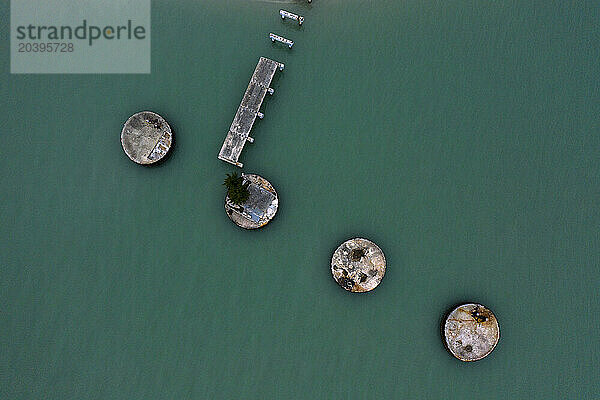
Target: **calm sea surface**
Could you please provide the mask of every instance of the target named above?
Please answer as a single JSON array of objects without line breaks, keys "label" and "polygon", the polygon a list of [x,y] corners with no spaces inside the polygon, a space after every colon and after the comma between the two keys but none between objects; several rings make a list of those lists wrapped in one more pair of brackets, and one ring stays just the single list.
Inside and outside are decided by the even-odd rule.
[{"label": "calm sea surface", "polygon": [[[0,399],[452,399],[482,397],[493,399],[599,399],[600,175],[599,3],[595,1],[402,1],[314,0],[311,7],[303,2],[154,0],[152,11],[152,75],[9,75],[9,2],[0,3],[0,109],[2,114],[0,160]],[[256,141],[241,154],[245,172],[259,173],[271,181],[280,194],[280,210],[266,228],[249,233],[234,226],[223,212],[223,178],[235,168],[215,158],[260,55],[286,63],[274,84],[276,92],[262,107],[266,117],[252,130]],[[494,353],[478,363],[462,363],[450,356],[441,343],[440,325],[444,312],[459,302],[476,301],[491,307],[500,321],[501,339]],[[374,240],[385,252],[389,269],[380,287],[365,295],[349,295],[333,282],[329,269],[330,255],[341,242],[356,235]],[[166,117],[177,139],[169,160],[156,167],[140,167],[127,159],[118,140],[123,122],[132,114],[148,108]],[[301,28],[278,18],[280,7],[302,13],[307,19]],[[270,30],[297,41],[292,51],[267,40]]]}]

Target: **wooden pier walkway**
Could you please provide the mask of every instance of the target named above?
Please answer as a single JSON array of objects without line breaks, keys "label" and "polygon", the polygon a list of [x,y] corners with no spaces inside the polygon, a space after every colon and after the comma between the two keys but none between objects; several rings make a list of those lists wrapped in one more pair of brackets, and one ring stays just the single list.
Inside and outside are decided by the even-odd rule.
[{"label": "wooden pier walkway", "polygon": [[242,168],[243,164],[238,161],[240,155],[247,140],[252,143],[255,140],[249,135],[257,116],[262,119],[263,115],[259,110],[267,93],[272,95],[274,90],[269,87],[277,69],[283,70],[284,64],[261,56],[254,72],[222,147],[217,158]]}]

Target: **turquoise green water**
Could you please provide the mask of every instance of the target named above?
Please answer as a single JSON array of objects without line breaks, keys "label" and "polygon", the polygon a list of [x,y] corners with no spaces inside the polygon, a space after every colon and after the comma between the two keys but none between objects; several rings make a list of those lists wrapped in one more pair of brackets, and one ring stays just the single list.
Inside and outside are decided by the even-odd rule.
[{"label": "turquoise green water", "polygon": [[[219,1],[153,1],[152,75],[9,75],[8,4],[1,2],[0,108],[3,116],[0,167],[0,399],[439,399],[484,397],[494,399],[596,399],[600,397],[598,320],[600,167],[598,55],[600,6],[593,1],[485,2],[314,0],[311,7],[303,3],[283,4],[307,16],[302,29],[281,22],[277,14],[283,3],[233,0]],[[244,171],[262,174],[276,186],[281,199],[277,217],[260,232],[238,230],[224,214],[222,178],[234,168],[215,158],[260,55],[286,63],[264,107],[265,117],[252,131],[256,141],[243,151]],[[456,302],[479,301],[494,310],[500,322],[501,340],[495,351],[481,362],[465,364],[453,359],[443,347],[439,332],[442,316]],[[381,286],[367,295],[352,295],[337,287],[328,270],[331,253],[343,240],[359,235],[375,241],[385,252],[389,267]],[[118,141],[122,124],[131,114],[146,109],[158,112],[172,124],[177,140],[171,157],[158,167],[144,168],[127,160]],[[272,30],[296,40],[293,50],[271,44],[266,35]]]}]

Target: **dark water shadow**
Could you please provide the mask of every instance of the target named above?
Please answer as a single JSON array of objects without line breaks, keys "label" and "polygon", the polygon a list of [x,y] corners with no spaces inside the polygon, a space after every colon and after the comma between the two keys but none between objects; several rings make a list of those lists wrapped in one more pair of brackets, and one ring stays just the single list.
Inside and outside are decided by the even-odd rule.
[{"label": "dark water shadow", "polygon": [[[294,47],[291,47],[291,48],[287,45],[286,44],[275,41],[271,41],[271,39],[269,39],[271,42],[271,48],[275,50],[280,49],[280,50],[289,51],[293,51]],[[294,40],[294,45],[292,46],[295,46],[296,42]]]},{"label": "dark water shadow", "polygon": [[302,32],[304,29],[304,23],[301,25],[297,22],[293,20],[288,19],[287,17],[284,21],[284,19],[280,18],[281,26],[287,29],[287,28],[291,29],[296,32]]},{"label": "dark water shadow", "polygon": [[313,1],[309,2],[308,0],[293,0],[293,1],[289,3],[292,4],[300,6],[308,10],[312,9],[313,5]]}]

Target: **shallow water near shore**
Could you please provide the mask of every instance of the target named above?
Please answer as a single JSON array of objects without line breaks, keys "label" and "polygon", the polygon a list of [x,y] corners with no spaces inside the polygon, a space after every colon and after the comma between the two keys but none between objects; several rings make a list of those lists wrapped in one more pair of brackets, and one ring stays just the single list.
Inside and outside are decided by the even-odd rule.
[{"label": "shallow water near shore", "polygon": [[[0,103],[3,119],[0,165],[0,294],[3,306],[0,316],[0,399],[388,399],[403,398],[454,399],[481,396],[492,399],[594,399],[600,397],[598,324],[600,167],[598,56],[600,10],[596,2],[483,2],[315,0],[309,5],[302,2],[155,0],[152,8],[152,75],[9,75],[9,56],[1,58]],[[264,119],[257,122],[240,159],[245,173],[257,173],[271,181],[279,196],[278,214],[265,228],[249,232],[238,228],[225,216],[223,178],[235,169],[216,157],[260,55],[282,62],[287,66],[274,80],[275,94],[263,103]],[[455,304],[479,302],[494,311],[500,326],[500,343],[488,357],[474,363],[462,363],[447,353],[440,335],[442,318]],[[343,240],[364,236],[382,248],[387,262],[386,276],[373,292],[349,294],[331,279],[330,257]],[[143,167],[130,162],[118,141],[123,124],[133,113],[149,109],[163,116],[173,129],[175,143],[168,158],[157,166]],[[281,20],[277,11],[282,7],[306,16],[302,27]],[[296,41],[292,50],[268,41],[269,31]],[[8,23],[0,26],[2,48],[8,54]],[[9,21],[8,4],[0,4],[1,21]]]}]

